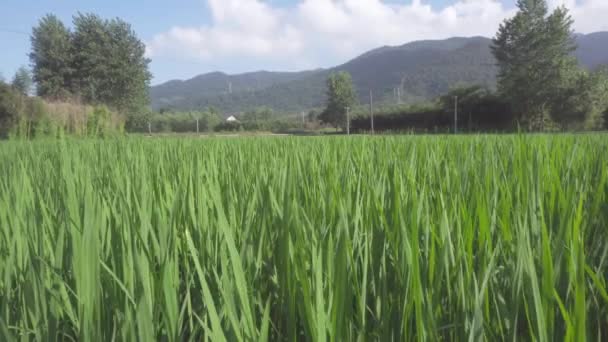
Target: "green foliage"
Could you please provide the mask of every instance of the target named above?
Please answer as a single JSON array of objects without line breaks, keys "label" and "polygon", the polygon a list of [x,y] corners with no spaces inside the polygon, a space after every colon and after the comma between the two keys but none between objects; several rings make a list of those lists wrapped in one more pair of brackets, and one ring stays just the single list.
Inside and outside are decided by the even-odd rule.
[{"label": "green foliage", "polygon": [[319,115],[318,111],[313,109],[309,111],[306,117],[308,122],[313,122],[318,120]]},{"label": "green foliage", "polygon": [[256,122],[269,120],[274,117],[274,112],[271,108],[265,107],[260,107],[246,112],[240,116],[240,120],[244,122]]},{"label": "green foliage", "polygon": [[196,121],[198,120],[198,129],[200,133],[209,132],[230,132],[243,131],[284,132],[294,128],[302,128],[302,122],[291,118],[281,117],[276,117],[271,109],[265,107],[261,107],[245,113],[239,117],[239,122],[226,122],[215,109],[210,108],[205,111],[175,112],[165,110],[161,113],[151,114],[146,122],[139,128],[132,128],[131,131],[140,132],[148,132],[148,121],[151,125],[151,129],[153,133],[193,133],[197,131]]},{"label": "green foliage", "polygon": [[15,112],[13,122],[10,128],[9,134],[11,138],[20,139],[31,139],[35,137],[37,132],[36,130],[37,124],[45,115],[45,110],[43,101],[39,98],[29,98],[19,94],[17,100],[19,104],[18,108]]},{"label": "green foliage", "polygon": [[24,105],[23,102],[23,96],[21,95],[10,86],[0,82],[0,138],[6,137],[11,129],[18,120],[20,114],[23,110]]},{"label": "green foliage", "polygon": [[23,95],[26,96],[30,94],[32,86],[32,77],[28,69],[24,65],[17,70],[15,74],[11,84],[13,88]]},{"label": "green foliage", "polygon": [[351,76],[346,72],[338,72],[330,75],[327,80],[326,91],[327,102],[324,111],[319,115],[319,119],[323,122],[330,124],[335,127],[346,127],[346,118],[347,110],[352,110],[357,101],[357,96],[354,89]]},{"label": "green foliage", "polygon": [[74,72],[73,93],[80,95],[87,103],[104,104],[123,112],[128,113],[139,110],[147,105],[148,101],[147,93],[151,75],[148,69],[149,60],[145,58],[145,46],[137,37],[130,25],[120,19],[104,20],[93,14],[78,14],[74,19],[74,30],[72,42],[72,53]]},{"label": "green foliage", "polygon": [[73,74],[71,50],[71,34],[68,28],[54,15],[48,14],[39,21],[38,26],[34,27],[31,36],[31,52],[29,56],[33,69],[33,79],[36,83],[37,94],[42,97],[56,100],[59,99],[65,99],[69,97],[72,78]]},{"label": "green foliage", "polygon": [[110,108],[134,117],[132,121],[137,121],[140,114],[148,104],[148,89],[151,75],[148,69],[149,61],[145,56],[145,46],[137,37],[130,25],[120,19],[105,20],[96,15],[80,13],[73,18],[74,32],[70,32],[56,16],[48,15],[41,20],[38,26],[34,28],[32,36],[32,51],[30,58],[34,67],[34,79],[38,86],[38,94],[44,98],[59,99],[74,97],[85,103],[97,105],[106,105]]},{"label": "green foliage", "polygon": [[251,131],[272,131],[272,126],[275,120],[275,115],[272,109],[265,107],[261,107],[250,111],[248,111],[241,115],[239,118],[242,124],[244,130]]},{"label": "green foliage", "polygon": [[457,101],[458,110],[466,113],[470,112],[479,105],[479,102],[491,92],[487,89],[478,85],[457,87],[446,94],[440,97],[439,101],[443,109],[447,112],[453,112]]},{"label": "green foliage", "polygon": [[447,94],[439,98],[439,102],[445,113],[453,114],[457,104],[458,116],[458,126],[460,131],[507,131],[515,129],[515,122],[510,104],[499,95],[487,88],[477,85],[472,86],[467,86],[457,87],[453,89]]},{"label": "green foliage", "polygon": [[492,51],[499,65],[498,82],[499,90],[511,103],[521,122],[527,125],[529,129],[544,130],[546,121],[559,120],[560,116],[552,106],[562,97],[564,89],[570,88],[573,76],[578,68],[576,60],[571,54],[576,48],[571,27],[574,22],[565,7],[559,7],[549,15],[545,0],[517,0],[519,10],[516,15],[502,23],[496,36],[493,40]]},{"label": "green foliage", "polygon": [[44,101],[39,97],[31,97],[25,96],[8,85],[0,83],[0,138],[10,137],[16,139],[30,139],[42,137],[62,137],[66,133],[81,136],[107,136],[111,134],[122,133],[124,119],[104,106],[99,106],[94,108],[77,104],[56,102],[50,103]]},{"label": "green foliage", "polygon": [[[374,108],[374,126],[375,132],[407,133],[442,133],[453,132],[454,126],[454,114],[455,96],[458,96],[458,132],[514,132],[517,127],[510,104],[494,91],[481,86],[458,86],[434,102],[423,102],[411,104],[393,105],[382,105]],[[355,132],[371,132],[371,118],[369,114],[369,107],[361,106],[354,111],[354,118],[351,122],[351,130]]]},{"label": "green foliage", "polygon": [[597,129],[601,129],[603,125],[603,112],[608,106],[608,77],[606,71],[601,70],[592,73],[583,70],[579,70],[572,80],[567,88],[563,89],[560,98],[556,99],[553,105],[553,116],[563,129],[577,130],[584,129],[590,130]]},{"label": "green foliage", "polygon": [[8,136],[19,138],[28,139],[34,137],[35,133],[35,125],[45,115],[44,110],[44,104],[41,99],[33,97],[29,97],[23,94],[14,87],[0,83],[0,138],[4,138]]},{"label": "green foliage", "polygon": [[112,129],[111,120],[111,113],[109,109],[104,105],[100,105],[93,108],[93,109],[89,114],[87,120],[87,135],[91,137],[103,137],[107,135]]},{"label": "green foliage", "polygon": [[34,134],[36,137],[55,138],[62,138],[64,127],[61,127],[61,125],[53,120],[47,115],[45,113],[39,120],[34,123]]},{"label": "green foliage", "polygon": [[358,137],[206,139],[132,139],[43,142],[7,142],[0,145],[0,325],[0,340],[163,341],[598,341],[608,335],[607,253],[608,141],[603,134],[575,135],[435,137]]},{"label": "green foliage", "polygon": [[[212,132],[223,120],[217,113],[212,110],[206,110],[208,111],[194,112],[171,112],[157,113],[150,116],[149,121],[153,132],[167,132],[184,133],[188,132],[193,133],[197,131],[197,119],[198,121],[198,132]],[[147,122],[143,130],[135,130],[148,132]]]}]

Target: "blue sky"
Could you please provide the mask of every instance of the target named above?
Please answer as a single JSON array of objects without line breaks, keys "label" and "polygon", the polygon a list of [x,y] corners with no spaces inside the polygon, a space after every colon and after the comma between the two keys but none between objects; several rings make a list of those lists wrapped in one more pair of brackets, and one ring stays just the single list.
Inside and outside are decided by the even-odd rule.
[{"label": "blue sky", "polygon": [[[2,46],[0,57],[0,73],[9,80],[19,65],[28,65],[29,33],[40,17],[52,12],[70,25],[72,15],[78,12],[93,12],[105,17],[119,17],[131,23],[138,35],[147,44],[155,84],[172,79],[188,78],[198,74],[218,70],[232,73],[259,70],[298,70],[339,64],[369,49],[384,45],[396,45],[419,39],[437,39],[455,36],[492,35],[500,21],[513,14],[514,0],[248,0],[177,0],[173,1],[149,0],[80,0],[3,0],[0,6],[0,39]],[[608,0],[549,0],[550,4],[565,3],[571,10],[577,22],[576,30],[585,33],[600,30],[607,30]]]}]

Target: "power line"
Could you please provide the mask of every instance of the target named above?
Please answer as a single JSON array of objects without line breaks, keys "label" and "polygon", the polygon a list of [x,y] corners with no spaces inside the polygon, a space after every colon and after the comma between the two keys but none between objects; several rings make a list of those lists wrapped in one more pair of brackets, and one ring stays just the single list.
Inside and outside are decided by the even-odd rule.
[{"label": "power line", "polygon": [[29,33],[27,33],[23,31],[10,29],[4,28],[0,28],[0,32],[16,34],[22,35],[26,35],[29,36]]}]

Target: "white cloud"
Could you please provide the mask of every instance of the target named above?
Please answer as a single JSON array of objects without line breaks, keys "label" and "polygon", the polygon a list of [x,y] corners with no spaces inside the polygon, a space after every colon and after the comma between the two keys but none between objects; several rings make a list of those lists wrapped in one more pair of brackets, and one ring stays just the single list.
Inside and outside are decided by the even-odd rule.
[{"label": "white cloud", "polygon": [[[297,4],[287,8],[274,7],[260,0],[206,0],[212,16],[211,24],[199,27],[174,27],[169,31],[156,35],[147,45],[149,57],[172,56],[218,63],[225,59],[246,61],[252,58],[259,62],[291,68],[303,65],[314,65],[325,66],[382,45],[396,45],[420,39],[437,39],[455,36],[493,36],[500,22],[514,13],[514,7],[506,8],[500,0],[453,0],[452,4],[440,9],[431,6],[429,0],[412,0],[398,4],[390,3],[380,0],[300,0]],[[569,7],[575,20],[575,31],[586,33],[598,30],[608,30],[605,19],[608,15],[608,0],[548,0],[551,7],[563,4]]]}]

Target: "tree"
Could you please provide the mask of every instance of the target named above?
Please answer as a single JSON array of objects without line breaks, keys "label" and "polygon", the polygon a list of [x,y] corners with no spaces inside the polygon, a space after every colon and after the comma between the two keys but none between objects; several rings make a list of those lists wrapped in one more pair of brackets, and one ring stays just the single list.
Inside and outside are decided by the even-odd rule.
[{"label": "tree", "polygon": [[458,97],[458,114],[459,130],[466,127],[469,131],[480,130],[502,130],[512,128],[512,115],[510,106],[499,96],[487,88],[479,85],[463,86],[455,87],[445,95],[439,98],[439,103],[443,109],[444,113],[448,114],[452,123],[455,103],[455,97]]},{"label": "tree", "polygon": [[32,85],[32,79],[31,75],[29,71],[26,67],[22,66],[17,71],[15,74],[11,84],[14,89],[23,95],[29,95],[31,91]]},{"label": "tree", "polygon": [[552,14],[548,15],[546,0],[517,0],[519,11],[513,18],[507,20],[500,25],[497,35],[493,40],[492,51],[498,63],[499,70],[498,77],[498,89],[511,103],[520,120],[533,129],[543,129],[547,120],[552,113],[552,105],[569,86],[573,72],[578,68],[576,60],[570,54],[575,48],[572,29],[573,21],[565,7],[559,7]]},{"label": "tree", "polygon": [[573,129],[601,129],[605,121],[603,115],[606,108],[608,108],[608,70],[600,69],[595,72],[590,72],[580,69],[573,77],[571,84],[561,92],[560,98],[555,101],[554,117],[561,123],[564,128]]},{"label": "tree", "polygon": [[244,122],[255,122],[255,123],[263,121],[267,121],[271,119],[274,115],[274,113],[272,109],[268,107],[258,107],[251,111],[247,111],[242,115],[241,120]]},{"label": "tree", "polygon": [[201,129],[205,131],[213,131],[216,126],[217,126],[223,121],[221,117],[215,112],[211,111],[207,111],[202,113],[201,120],[201,125],[202,123]]},{"label": "tree", "polygon": [[455,97],[458,97],[458,111],[464,115],[467,116],[477,107],[481,99],[489,93],[487,89],[478,85],[471,86],[461,86],[453,88],[445,95],[439,98],[440,103],[444,111],[451,113],[455,110]]},{"label": "tree", "polygon": [[0,81],[0,137],[4,137],[8,135],[9,131],[13,128],[25,111],[25,106],[26,102],[21,94],[11,86]]},{"label": "tree", "polygon": [[37,94],[42,97],[54,99],[62,99],[68,97],[71,80],[72,71],[71,66],[71,49],[70,32],[60,20],[55,16],[49,14],[40,20],[37,27],[33,29],[31,37],[31,52],[29,56],[33,69],[33,79],[37,85]]},{"label": "tree", "polygon": [[104,104],[123,112],[130,113],[142,110],[148,104],[148,91],[151,75],[148,69],[149,59],[145,58],[145,45],[139,40],[129,24],[120,19],[104,20],[93,14],[78,14],[74,19],[74,29],[72,49],[74,73],[73,92],[81,96],[84,101],[95,104]]},{"label": "tree", "polygon": [[352,108],[356,101],[356,94],[353,85],[352,79],[349,73],[345,72],[337,72],[330,75],[327,80],[327,104],[325,110],[320,114],[319,119],[324,122],[332,125],[336,128],[340,126],[344,127],[346,124],[346,112],[348,107]]}]

